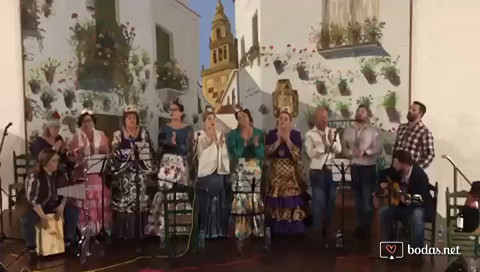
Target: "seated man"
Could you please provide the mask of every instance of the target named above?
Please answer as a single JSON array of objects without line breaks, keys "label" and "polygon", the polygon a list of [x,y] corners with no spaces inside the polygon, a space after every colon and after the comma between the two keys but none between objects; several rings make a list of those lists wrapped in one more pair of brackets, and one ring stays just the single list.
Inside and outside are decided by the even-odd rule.
[{"label": "seated man", "polygon": [[53,149],[45,149],[40,152],[37,162],[37,167],[28,177],[26,181],[26,197],[30,207],[21,219],[22,231],[28,248],[31,254],[30,264],[34,265],[37,259],[36,252],[36,234],[35,225],[40,222],[41,227],[48,228],[48,219],[45,214],[54,213],[59,217],[64,217],[65,221],[64,230],[65,244],[67,252],[78,257],[78,251],[72,243],[75,239],[78,220],[79,211],[77,207],[67,202],[67,198],[57,195],[57,189],[60,183],[66,181],[66,175],[58,172],[59,156]]},{"label": "seated man", "polygon": [[[392,228],[395,222],[400,221],[410,223],[411,243],[411,247],[423,247],[424,241],[424,226],[427,218],[432,218],[434,215],[433,199],[429,191],[429,182],[428,177],[422,168],[412,162],[411,153],[404,151],[395,151],[393,158],[393,169],[384,170],[383,175],[383,179],[380,174],[380,183],[388,182],[387,177],[392,180],[390,181],[403,183],[400,187],[405,186],[406,192],[412,196],[416,195],[420,195],[422,199],[421,203],[415,203],[407,204],[403,196],[400,200],[401,204],[397,206],[392,205],[383,207],[379,212],[381,225],[383,227],[386,237],[382,238],[388,241],[392,241],[395,237]],[[381,183],[379,187],[385,187]]]}]

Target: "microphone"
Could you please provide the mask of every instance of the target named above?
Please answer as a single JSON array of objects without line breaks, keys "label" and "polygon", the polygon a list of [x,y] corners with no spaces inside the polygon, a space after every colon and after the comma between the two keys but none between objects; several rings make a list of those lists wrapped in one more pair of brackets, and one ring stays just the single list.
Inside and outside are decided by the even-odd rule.
[{"label": "microphone", "polygon": [[6,130],[14,124],[11,122],[9,122],[5,128],[5,130]]}]

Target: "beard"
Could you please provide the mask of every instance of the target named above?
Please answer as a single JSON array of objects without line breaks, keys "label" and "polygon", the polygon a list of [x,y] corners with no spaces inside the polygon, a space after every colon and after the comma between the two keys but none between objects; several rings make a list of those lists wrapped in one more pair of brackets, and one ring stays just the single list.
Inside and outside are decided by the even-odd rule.
[{"label": "beard", "polygon": [[411,113],[409,112],[407,115],[407,120],[411,122],[415,120],[415,116]]}]

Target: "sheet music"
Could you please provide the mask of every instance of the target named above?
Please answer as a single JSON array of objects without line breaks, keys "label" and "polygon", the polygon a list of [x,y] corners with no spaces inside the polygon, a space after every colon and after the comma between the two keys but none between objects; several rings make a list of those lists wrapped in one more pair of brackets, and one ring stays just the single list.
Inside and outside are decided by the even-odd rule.
[{"label": "sheet music", "polygon": [[102,173],[105,162],[107,155],[105,154],[94,154],[96,155],[92,155],[86,158],[87,166],[87,173],[89,174],[93,174]]},{"label": "sheet music", "polygon": [[[150,145],[147,143],[141,142],[137,142],[134,144],[136,144],[139,154],[139,160],[143,161],[147,161],[152,159],[150,149]],[[120,149],[122,161],[135,160],[132,148],[127,148],[125,149]]]},{"label": "sheet music", "polygon": [[71,186],[62,187],[57,189],[57,194],[60,195],[76,199],[85,199],[86,193],[86,183],[84,182],[80,182],[82,183],[78,183]]}]

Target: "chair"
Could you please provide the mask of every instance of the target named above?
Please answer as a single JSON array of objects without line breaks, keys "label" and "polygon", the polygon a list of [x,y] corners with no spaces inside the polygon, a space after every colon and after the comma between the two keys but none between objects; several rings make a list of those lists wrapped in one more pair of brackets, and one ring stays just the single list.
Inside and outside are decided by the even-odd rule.
[{"label": "chair", "polygon": [[[438,182],[436,182],[435,185],[429,184],[429,191],[432,196],[433,200],[434,210],[434,214],[433,218],[428,218],[425,222],[425,232],[430,233],[430,236],[425,235],[424,241],[430,244],[430,247],[436,247],[436,222],[437,214],[438,192]],[[408,242],[410,238],[410,233],[408,228],[398,228],[398,223],[394,227],[398,240],[405,241],[403,242]],[[433,265],[435,258],[434,260],[434,255],[431,255],[431,262]]]},{"label": "chair", "polygon": [[[446,194],[447,214],[446,212],[447,234],[447,247],[451,248],[459,246],[461,253],[463,257],[471,257],[476,258],[480,256],[480,251],[479,240],[480,232],[467,233],[461,232],[456,231],[456,218],[460,210],[464,205],[465,202],[468,195],[468,192],[464,190],[456,192],[450,192],[447,186]],[[449,264],[455,256],[450,256],[449,254],[448,259]]]},{"label": "chair", "polygon": [[[197,249],[198,241],[197,218],[197,212],[193,206],[193,202],[190,196],[193,196],[193,187],[183,186],[175,184],[172,189],[161,191],[164,195],[165,234],[165,245],[171,257],[175,257],[175,243],[172,245],[170,241],[171,238],[175,239],[179,236],[186,236],[190,238],[189,242],[189,246],[195,250]],[[189,195],[188,199],[179,199],[178,194],[187,194]],[[183,231],[178,231],[178,229],[185,230]]]},{"label": "chair", "polygon": [[12,208],[17,201],[17,196],[19,196],[20,192],[24,190],[24,186],[27,174],[30,169],[35,165],[35,161],[30,159],[29,154],[23,154],[17,155],[15,151],[13,153],[13,163],[14,179],[13,183],[8,186],[8,204],[9,212],[11,212]]},{"label": "chair", "polygon": [[[426,222],[425,231],[430,233],[430,237],[425,236],[425,242],[429,243],[431,247],[435,247],[436,245],[436,225],[438,196],[438,182],[436,182],[434,186],[430,184],[429,185],[429,191],[431,194],[433,199],[434,211],[433,218],[428,218]],[[433,265],[434,261],[434,255],[431,255],[431,262]]]}]

